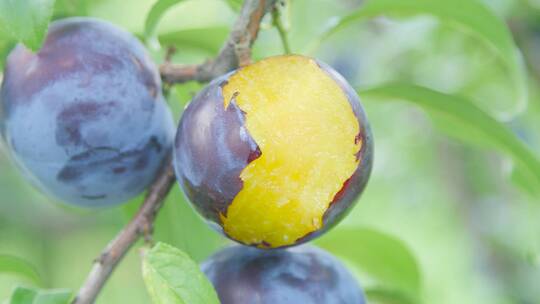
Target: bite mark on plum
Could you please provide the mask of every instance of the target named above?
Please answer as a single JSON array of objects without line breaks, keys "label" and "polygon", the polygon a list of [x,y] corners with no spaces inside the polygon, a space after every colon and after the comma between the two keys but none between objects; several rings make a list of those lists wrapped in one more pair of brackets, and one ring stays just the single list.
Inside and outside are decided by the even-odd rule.
[{"label": "bite mark on plum", "polygon": [[256,148],[256,149],[251,152],[250,153],[248,157],[247,162],[250,163],[259,158],[260,156],[261,158],[262,153],[258,145]]},{"label": "bite mark on plum", "polygon": [[[359,123],[347,96],[339,84],[316,65],[314,60],[299,56],[282,56],[267,59],[246,67],[230,75],[227,85],[222,86],[226,110],[231,106],[239,107],[245,117],[244,127],[258,144],[259,150],[248,156],[249,164],[241,173],[242,189],[227,209],[227,214],[221,216],[222,225],[227,235],[238,241],[263,248],[288,246],[308,233],[322,229],[324,214],[331,204],[330,198],[335,196],[358,167],[358,162],[355,155],[360,148],[355,136],[360,132]],[[335,178],[330,183],[317,172],[327,172]],[[325,111],[313,109],[323,109],[340,113],[341,119],[334,115],[325,115]],[[310,196],[306,196],[306,187],[316,187]],[[304,85],[290,85],[301,78]]]}]

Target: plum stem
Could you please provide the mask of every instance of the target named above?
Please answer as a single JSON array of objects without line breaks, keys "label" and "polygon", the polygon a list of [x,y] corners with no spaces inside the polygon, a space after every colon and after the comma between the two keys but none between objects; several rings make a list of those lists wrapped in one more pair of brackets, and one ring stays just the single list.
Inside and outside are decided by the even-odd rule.
[{"label": "plum stem", "polygon": [[272,22],[274,26],[278,32],[279,35],[282,43],[283,49],[285,54],[291,54],[291,50],[289,41],[288,37],[288,33],[286,28],[283,24],[281,14],[280,8],[276,5],[272,11]]},{"label": "plum stem", "polygon": [[[94,303],[101,290],[116,267],[129,250],[141,237],[150,240],[150,236],[155,219],[164,201],[176,181],[170,157],[154,182],[149,188],[145,199],[137,213],[118,235],[111,241],[96,260],[86,280],[80,289],[72,304],[89,304]],[[251,47],[257,36],[261,21],[265,14],[273,9],[276,0],[246,0],[233,27],[230,35],[216,58],[199,65],[182,66],[173,64],[167,61],[160,68],[163,81],[171,84],[192,81],[206,82],[216,77],[247,64],[251,61]]]}]

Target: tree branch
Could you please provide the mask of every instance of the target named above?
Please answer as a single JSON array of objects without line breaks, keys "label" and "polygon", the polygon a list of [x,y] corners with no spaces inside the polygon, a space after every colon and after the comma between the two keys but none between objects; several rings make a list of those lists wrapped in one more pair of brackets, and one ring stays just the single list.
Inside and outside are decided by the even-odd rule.
[{"label": "tree branch", "polygon": [[103,251],[101,255],[95,260],[94,265],[89,274],[86,281],[81,288],[73,303],[82,304],[93,303],[104,285],[114,269],[135,242],[139,239],[141,235],[147,235],[152,229],[152,225],[158,212],[162,205],[164,199],[174,184],[175,178],[171,164],[169,163],[162,173],[149,189],[147,196],[144,202],[138,212],[130,222],[108,245]]},{"label": "tree branch", "polygon": [[[108,245],[103,251],[100,257],[95,260],[92,268],[86,280],[72,304],[89,304],[93,303],[117,265],[138,239],[142,236],[147,237],[151,234],[156,216],[168,194],[175,182],[175,177],[170,159],[157,177],[154,183],[149,187],[147,195],[138,212],[128,224]],[[177,65],[166,62],[161,66],[160,71],[164,82],[173,83],[180,83],[193,80],[201,82],[206,82],[250,62],[251,54],[251,47],[257,36],[262,18],[273,6],[276,0],[245,0],[245,1],[228,39],[215,59],[199,65]]]},{"label": "tree branch", "polygon": [[214,59],[198,65],[179,65],[166,62],[160,68],[161,75],[164,82],[173,83],[181,83],[189,81],[207,82],[239,67],[250,63],[251,57],[251,47],[257,37],[259,30],[261,21],[266,12],[272,10],[275,4],[276,0],[246,0],[240,12],[237,20],[228,39],[222,48],[218,56]]}]

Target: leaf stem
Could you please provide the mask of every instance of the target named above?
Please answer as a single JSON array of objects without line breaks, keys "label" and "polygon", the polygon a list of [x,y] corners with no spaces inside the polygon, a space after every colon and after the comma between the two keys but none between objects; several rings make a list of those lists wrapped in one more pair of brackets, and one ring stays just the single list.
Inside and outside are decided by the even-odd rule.
[{"label": "leaf stem", "polygon": [[283,47],[285,54],[291,54],[291,50],[288,38],[288,32],[282,22],[280,9],[277,6],[273,8],[272,13],[272,22],[274,26],[277,30],[279,34]]}]

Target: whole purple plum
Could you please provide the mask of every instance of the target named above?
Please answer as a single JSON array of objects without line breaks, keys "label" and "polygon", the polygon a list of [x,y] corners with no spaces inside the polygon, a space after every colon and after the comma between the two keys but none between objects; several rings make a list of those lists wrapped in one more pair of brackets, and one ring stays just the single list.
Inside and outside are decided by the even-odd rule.
[{"label": "whole purple plum", "polygon": [[109,23],[89,18],[70,18],[51,23],[45,43],[37,53],[33,53],[22,45],[16,46],[7,59],[0,95],[0,130],[15,161],[30,181],[46,192],[68,203],[89,207],[103,206],[121,203],[139,194],[151,183],[172,145],[174,126],[172,117],[161,93],[161,83],[157,70],[140,42],[129,33]]},{"label": "whole purple plum", "polygon": [[213,81],[192,100],[183,115],[176,136],[174,162],[177,178],[188,198],[200,213],[232,239],[244,244],[264,248],[274,248],[291,246],[305,242],[325,232],[339,222],[350,210],[365,187],[372,168],[373,142],[368,121],[358,96],[345,79],[329,66],[315,59],[297,55],[287,55],[268,58],[223,76]]},{"label": "whole purple plum", "polygon": [[363,292],[357,281],[340,262],[328,253],[320,249],[310,246],[303,246],[281,250],[268,251],[241,246],[233,246],[225,249],[215,254],[202,264],[202,269],[214,286],[222,304],[246,304],[250,303],[267,304],[322,304],[364,304],[365,300]]}]

